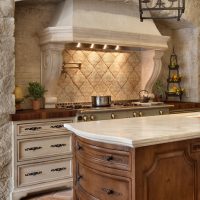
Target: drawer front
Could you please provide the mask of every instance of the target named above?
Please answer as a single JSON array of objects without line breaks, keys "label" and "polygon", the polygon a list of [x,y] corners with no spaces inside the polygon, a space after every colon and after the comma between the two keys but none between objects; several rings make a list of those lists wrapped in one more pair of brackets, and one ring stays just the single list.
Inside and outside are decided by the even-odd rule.
[{"label": "drawer front", "polygon": [[72,177],[72,162],[71,158],[69,159],[57,160],[53,161],[37,163],[28,165],[18,166],[18,185],[19,187],[37,184],[51,181],[56,180],[63,179],[67,178]]},{"label": "drawer front", "polygon": [[[79,163],[77,163],[78,167],[77,174],[77,185],[78,185],[84,190],[91,195],[97,198],[97,199],[106,200],[113,200],[111,199],[120,200],[127,200],[131,199],[131,179],[111,175],[100,172],[87,167]],[[79,193],[78,190],[77,193]]]},{"label": "drawer front", "polygon": [[55,137],[47,138],[46,137],[42,138],[27,139],[23,140],[18,140],[18,161],[29,160],[29,159],[40,158],[50,156],[60,155],[64,154],[65,155],[70,154],[72,153],[71,142],[71,134],[69,135],[64,135]]},{"label": "drawer front", "polygon": [[57,132],[59,129],[59,133],[61,131],[67,131],[64,127],[64,123],[70,123],[74,121],[72,120],[65,120],[67,121],[50,122],[38,123],[22,124],[17,126],[18,135],[29,135],[45,133],[53,132]]},{"label": "drawer front", "polygon": [[76,153],[78,158],[80,157],[85,160],[87,160],[88,163],[92,162],[106,167],[118,169],[123,170],[131,171],[131,152],[113,150],[111,149],[103,148],[87,144],[79,140],[77,140],[75,145]]}]

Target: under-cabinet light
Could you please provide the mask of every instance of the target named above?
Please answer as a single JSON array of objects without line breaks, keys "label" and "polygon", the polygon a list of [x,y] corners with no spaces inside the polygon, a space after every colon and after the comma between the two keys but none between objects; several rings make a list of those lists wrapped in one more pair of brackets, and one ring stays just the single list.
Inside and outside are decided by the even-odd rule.
[{"label": "under-cabinet light", "polygon": [[93,49],[94,48],[94,44],[91,44],[90,48]]},{"label": "under-cabinet light", "polygon": [[78,43],[76,47],[79,48],[81,47],[81,43]]},{"label": "under-cabinet light", "polygon": [[119,45],[117,45],[115,49],[115,50],[119,50]]},{"label": "under-cabinet light", "polygon": [[107,49],[107,45],[106,43],[103,47],[104,50]]}]

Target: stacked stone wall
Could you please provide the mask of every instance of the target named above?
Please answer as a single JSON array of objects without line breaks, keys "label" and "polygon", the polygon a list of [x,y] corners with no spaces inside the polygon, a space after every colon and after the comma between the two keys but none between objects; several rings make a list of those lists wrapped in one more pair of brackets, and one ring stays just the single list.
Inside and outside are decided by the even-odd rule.
[{"label": "stacked stone wall", "polygon": [[12,130],[11,123],[9,120],[9,114],[14,113],[15,109],[14,108],[14,99],[12,94],[14,89],[14,73],[15,67],[14,69],[15,64],[14,53],[14,0],[0,0],[0,200],[6,200],[10,199],[10,195],[12,187],[11,171],[12,149],[11,139],[12,135]]}]

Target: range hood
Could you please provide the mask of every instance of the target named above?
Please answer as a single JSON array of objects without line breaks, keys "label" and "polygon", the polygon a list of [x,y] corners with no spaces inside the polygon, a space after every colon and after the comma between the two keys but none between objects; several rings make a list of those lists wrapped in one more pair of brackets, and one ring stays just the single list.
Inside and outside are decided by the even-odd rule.
[{"label": "range hood", "polygon": [[142,23],[140,22],[139,15],[139,9],[137,3],[133,1],[132,2],[128,1],[126,3],[122,1],[98,0],[66,0],[61,2],[54,17],[49,26],[42,32],[40,40],[42,44],[54,42],[62,43],[77,42],[87,43],[106,44],[125,46],[129,46],[140,47],[150,49],[163,49],[167,48],[167,43],[168,37],[162,36],[152,20],[146,20]]},{"label": "range hood", "polygon": [[54,16],[49,26],[43,30],[40,36],[41,52],[42,83],[48,91],[45,98],[46,102],[45,105],[47,108],[55,105],[56,101],[56,96],[57,84],[62,71],[63,59],[63,50],[71,44],[96,44],[102,46],[106,45],[108,46],[125,47],[139,49],[141,52],[141,64],[142,72],[141,76],[142,88],[151,92],[152,88],[160,73],[162,65],[161,59],[163,55],[164,50],[168,48],[167,43],[170,37],[162,36],[152,20],[145,20],[144,22],[140,22],[139,13],[139,8],[137,2],[133,1],[117,0],[65,0],[60,3]]}]

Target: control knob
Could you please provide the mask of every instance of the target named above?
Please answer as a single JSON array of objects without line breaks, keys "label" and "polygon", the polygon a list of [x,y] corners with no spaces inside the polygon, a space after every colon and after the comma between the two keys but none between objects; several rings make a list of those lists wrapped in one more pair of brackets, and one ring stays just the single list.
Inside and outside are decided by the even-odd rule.
[{"label": "control knob", "polygon": [[143,113],[141,112],[139,112],[139,116],[142,117],[143,115]]},{"label": "control knob", "polygon": [[94,119],[94,116],[92,115],[91,114],[90,118],[93,122]]},{"label": "control knob", "polygon": [[83,116],[83,120],[86,121],[87,121],[87,116],[85,116],[87,115]]},{"label": "control knob", "polygon": [[133,114],[133,117],[137,117],[137,115],[135,111]]},{"label": "control knob", "polygon": [[161,109],[159,112],[160,115],[163,115],[163,111]]},{"label": "control knob", "polygon": [[115,116],[112,112],[111,117],[113,119],[115,119]]}]

